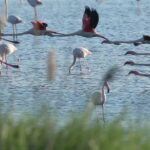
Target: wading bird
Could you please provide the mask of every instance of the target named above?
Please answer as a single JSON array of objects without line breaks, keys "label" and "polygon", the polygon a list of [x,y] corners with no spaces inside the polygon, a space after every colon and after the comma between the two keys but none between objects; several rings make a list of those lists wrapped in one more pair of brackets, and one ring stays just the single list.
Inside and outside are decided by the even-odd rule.
[{"label": "wading bird", "polygon": [[10,66],[15,68],[19,68],[19,66],[18,65],[14,65],[7,63],[7,56],[15,52],[17,49],[13,44],[9,43],[1,43],[0,46],[0,63],[2,64],[6,64],[4,65]]},{"label": "wading bird", "polygon": [[132,61],[128,61],[123,64],[125,65],[131,65],[134,66],[132,65],[139,66],[150,66],[150,64],[146,64],[136,63]]},{"label": "wading bird", "polygon": [[73,51],[73,62],[69,68],[69,73],[71,73],[71,70],[74,65],[75,65],[77,57],[79,59],[80,67],[80,72],[82,69],[80,61],[80,58],[84,58],[89,55],[92,54],[88,49],[81,47],[77,48],[76,47]]},{"label": "wading bird", "polygon": [[30,5],[34,8],[35,18],[36,21],[37,19],[37,11],[36,7],[39,5],[42,5],[42,1],[40,0],[27,0]]},{"label": "wading bird", "polygon": [[[29,34],[36,36],[46,35],[49,36],[54,36],[54,34],[63,34],[58,32],[52,31],[47,29],[48,24],[42,21],[36,20],[37,21],[33,21],[31,22],[33,26],[34,27],[26,31],[21,33],[18,33],[15,35],[19,36]],[[2,36],[11,36],[14,34],[5,34],[1,33]]]},{"label": "wading bird", "polygon": [[16,25],[20,23],[22,23],[22,19],[20,17],[13,15],[8,16],[8,0],[5,0],[5,13],[7,21],[11,24],[12,24],[13,30],[13,40],[15,41],[16,40],[17,42],[17,34],[16,36],[17,32],[17,28]]},{"label": "wading bird", "polygon": [[22,19],[20,17],[12,15],[10,15],[10,17],[9,15],[7,20],[11,25],[12,23],[13,31],[13,40],[17,41],[17,29],[16,25],[20,23],[22,23]]},{"label": "wading bird", "polygon": [[60,35],[55,35],[58,36],[72,36],[76,35],[90,38],[93,37],[98,37],[102,38],[106,40],[108,40],[107,38],[103,36],[95,30],[98,24],[99,20],[99,16],[96,10],[92,8],[92,9],[87,6],[86,5],[82,20],[82,29],[78,31],[68,34]]},{"label": "wading bird", "polygon": [[92,95],[92,101],[95,106],[100,105],[101,105],[102,108],[103,120],[105,123],[104,114],[104,107],[103,106],[106,101],[106,96],[105,90],[106,88],[108,94],[110,92],[110,88],[107,81],[105,81],[101,89],[99,90],[101,91],[94,92]]},{"label": "wading bird", "polygon": [[133,74],[134,75],[146,77],[150,77],[150,74],[146,74],[140,73],[137,71],[132,70],[132,71],[129,72],[128,75]]},{"label": "wading bird", "polygon": [[140,53],[133,51],[128,51],[124,54],[126,55],[130,55],[128,54],[133,55],[150,55],[150,53],[146,53],[142,52],[144,53]]}]

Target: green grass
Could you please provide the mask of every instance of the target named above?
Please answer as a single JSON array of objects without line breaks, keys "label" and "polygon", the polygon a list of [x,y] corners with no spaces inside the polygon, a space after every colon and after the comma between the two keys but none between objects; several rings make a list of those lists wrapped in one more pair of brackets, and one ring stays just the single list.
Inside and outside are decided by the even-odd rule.
[{"label": "green grass", "polygon": [[4,116],[1,115],[0,120],[0,150],[150,150],[150,141],[149,143],[150,135],[150,127],[142,124],[129,123],[125,126],[123,125],[121,117],[108,123],[106,122],[105,127],[103,122],[91,120],[90,112],[85,114],[81,117],[75,117],[62,126],[58,126],[59,122],[54,121],[46,112],[44,113],[40,113],[36,116],[28,117],[23,117],[16,120],[10,115]]}]

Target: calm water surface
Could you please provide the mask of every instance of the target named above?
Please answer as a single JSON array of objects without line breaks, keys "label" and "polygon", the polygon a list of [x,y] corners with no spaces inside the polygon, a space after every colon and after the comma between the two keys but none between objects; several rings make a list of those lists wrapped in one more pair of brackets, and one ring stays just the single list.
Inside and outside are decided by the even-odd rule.
[{"label": "calm water surface", "polygon": [[[150,48],[150,45],[142,45],[135,48],[133,45],[123,44],[119,46],[106,44],[101,44],[102,39],[96,38],[87,38],[75,36],[73,37],[35,37],[31,35],[19,36],[20,45],[16,45],[18,49],[15,55],[20,58],[20,70],[10,69],[7,71],[4,67],[0,81],[0,98],[1,108],[4,113],[10,111],[16,116],[20,116],[21,114],[35,112],[39,110],[43,104],[46,104],[51,113],[56,113],[62,119],[68,116],[74,112],[79,114],[85,110],[89,102],[90,96],[93,92],[97,90],[104,74],[111,66],[117,65],[121,68],[121,72],[118,73],[116,79],[110,83],[111,91],[107,96],[107,102],[105,106],[106,119],[110,119],[116,117],[120,114],[125,106],[128,110],[130,118],[141,119],[149,119],[150,115],[150,78],[141,78],[133,76],[126,76],[131,69],[135,69],[145,73],[150,73],[150,68],[148,67],[123,66],[123,63],[128,60],[144,63],[149,63],[150,57],[141,56],[137,57],[133,56],[124,56],[124,53],[129,50],[148,52]],[[67,33],[75,31],[81,28],[81,21],[85,5],[87,5],[97,9],[97,10],[100,15],[100,21],[97,29],[100,33],[113,40],[127,40],[140,38],[144,34],[150,34],[150,9],[149,0],[141,0],[139,9],[137,6],[136,0],[128,0],[124,1],[120,0],[104,0],[98,4],[95,0],[43,0],[43,4],[37,8],[39,19],[47,22],[49,29],[61,32]],[[18,25],[18,33],[27,30],[33,26],[29,23],[33,20],[34,16],[32,7],[24,0],[22,5],[18,0],[11,0],[9,3],[9,14],[15,14],[23,18],[24,23]],[[92,55],[87,58],[91,72],[84,74],[80,74],[78,66],[72,71],[73,75],[68,75],[68,68],[72,61],[72,50],[76,47],[81,47],[79,46],[87,47],[92,51]],[[47,60],[48,54],[51,49],[54,49],[57,57],[57,72],[55,80],[51,81],[47,81]],[[12,28],[10,24],[4,30],[8,33],[12,32]],[[9,56],[10,63],[14,61],[13,56]],[[0,1],[0,7],[3,4],[3,0]]]}]

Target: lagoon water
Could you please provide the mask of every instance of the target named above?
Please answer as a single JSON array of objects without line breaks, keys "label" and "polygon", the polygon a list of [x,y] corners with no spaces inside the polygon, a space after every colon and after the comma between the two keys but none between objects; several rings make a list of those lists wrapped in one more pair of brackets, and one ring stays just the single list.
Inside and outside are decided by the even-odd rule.
[{"label": "lagoon water", "polygon": [[[117,73],[115,80],[110,82],[111,90],[107,97],[107,101],[105,105],[105,116],[107,120],[114,118],[120,115],[124,108],[126,107],[130,118],[146,120],[150,118],[150,78],[132,76],[126,76],[130,70],[137,70],[144,73],[150,73],[150,67],[123,66],[124,62],[128,60],[132,60],[136,62],[149,63],[150,57],[148,56],[124,56],[124,53],[129,50],[134,50],[138,52],[148,52],[150,49],[150,45],[141,45],[137,47],[130,44],[113,45],[105,44],[101,44],[102,39],[98,38],[86,38],[77,36],[71,37],[46,37],[48,36],[35,37],[31,35],[25,35],[19,37],[20,44],[16,45],[17,49],[16,56],[20,58],[20,69],[16,70],[11,68],[7,69],[3,68],[1,77],[0,78],[0,99],[1,109],[3,113],[10,112],[15,116],[19,116],[26,113],[34,113],[40,110],[41,106],[46,105],[50,114],[55,114],[58,118],[63,119],[74,113],[80,114],[85,111],[90,100],[90,95],[97,90],[98,90],[102,82],[103,76],[108,69],[113,66],[116,65],[120,67],[121,71]],[[100,20],[97,29],[98,32],[112,40],[129,40],[141,38],[144,33],[150,35],[150,9],[149,0],[141,0],[138,8],[137,0],[102,0],[98,2],[94,0],[43,0],[43,5],[37,7],[39,19],[47,22],[49,29],[65,33],[69,33],[81,29],[82,20],[81,21],[85,6],[87,5],[96,9],[100,16]],[[23,0],[21,5],[19,0],[9,0],[9,14],[14,14],[20,16],[24,21],[24,23],[18,25],[18,32],[26,31],[32,27],[31,22],[34,18],[33,8],[24,0]],[[81,46],[89,49],[92,51],[92,55],[87,58],[90,69],[89,73],[80,74],[79,68],[75,67],[71,75],[68,75],[68,68],[72,61],[72,50],[76,47],[81,47]],[[54,50],[56,55],[57,71],[55,80],[49,81],[47,77],[47,63],[48,55],[51,50]],[[12,32],[12,27],[9,23],[3,32],[7,33]],[[8,60],[14,63],[15,59],[11,55]],[[2,8],[3,0],[0,0],[0,9]]]}]

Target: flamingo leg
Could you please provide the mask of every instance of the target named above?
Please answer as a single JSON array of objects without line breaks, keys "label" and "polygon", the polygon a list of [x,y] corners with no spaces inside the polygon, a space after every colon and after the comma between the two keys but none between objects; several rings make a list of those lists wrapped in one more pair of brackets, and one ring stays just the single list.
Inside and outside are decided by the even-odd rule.
[{"label": "flamingo leg", "polygon": [[105,125],[105,121],[104,112],[104,108],[102,103],[101,107],[102,105],[102,109],[103,121]]},{"label": "flamingo leg", "polygon": [[36,7],[34,7],[35,19],[36,21],[37,19],[37,12]]},{"label": "flamingo leg", "polygon": [[88,70],[89,72],[89,67],[88,62],[89,61],[85,60],[86,67]]},{"label": "flamingo leg", "polygon": [[80,58],[79,59],[80,71],[82,71],[82,68]]},{"label": "flamingo leg", "polygon": [[13,39],[15,42],[15,26],[13,25],[12,24],[13,28]]},{"label": "flamingo leg", "polygon": [[96,113],[97,119],[98,124],[99,122],[99,113],[95,104]]},{"label": "flamingo leg", "polygon": [[15,23],[14,27],[15,31],[15,39],[17,42],[17,28]]},{"label": "flamingo leg", "polygon": [[[7,64],[7,58],[5,54],[4,58],[5,56],[5,61]],[[8,69],[8,65],[6,65],[7,70]]]}]

